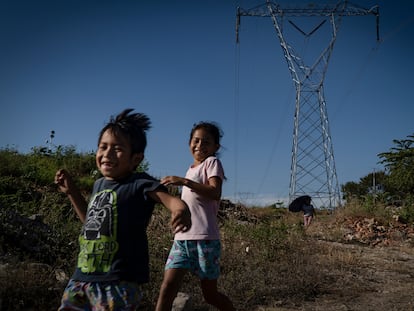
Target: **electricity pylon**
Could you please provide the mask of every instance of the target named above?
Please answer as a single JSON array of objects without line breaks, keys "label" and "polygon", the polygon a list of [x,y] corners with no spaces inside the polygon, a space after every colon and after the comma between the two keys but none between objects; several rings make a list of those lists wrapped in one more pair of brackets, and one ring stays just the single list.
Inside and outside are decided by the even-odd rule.
[{"label": "electricity pylon", "polygon": [[[305,8],[282,7],[281,5],[267,1],[266,3],[247,10],[241,8],[237,9],[236,37],[238,43],[240,16],[271,17],[275,29],[281,45],[292,78],[296,89],[296,98],[294,120],[290,184],[289,189],[289,202],[301,195],[310,195],[320,208],[327,208],[331,209],[341,205],[340,193],[335,165],[332,141],[330,133],[326,103],[324,96],[324,81],[329,59],[330,59],[340,23],[343,16],[352,16],[375,15],[377,22],[377,41],[379,37],[379,10],[378,5],[368,9],[349,4],[346,0],[335,5],[324,5],[312,3]],[[303,59],[287,41],[284,31],[285,18],[302,16],[323,18],[322,22],[318,23],[311,31],[305,31],[292,20],[288,20],[289,24],[302,35],[308,38],[318,32],[329,19],[332,28],[327,45],[311,66],[306,65]]]}]

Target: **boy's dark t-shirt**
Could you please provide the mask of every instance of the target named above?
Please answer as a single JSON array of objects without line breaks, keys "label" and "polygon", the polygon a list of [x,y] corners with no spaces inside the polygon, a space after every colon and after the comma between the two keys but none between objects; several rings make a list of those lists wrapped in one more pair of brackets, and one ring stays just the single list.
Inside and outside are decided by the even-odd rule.
[{"label": "boy's dark t-shirt", "polygon": [[136,282],[141,284],[149,281],[149,264],[148,243],[146,230],[156,203],[147,196],[146,192],[160,188],[167,191],[157,180],[145,173],[135,173],[124,180],[118,181],[101,178],[95,182],[88,206],[86,218],[79,237],[80,249],[75,272],[71,279],[85,282],[128,281]]}]

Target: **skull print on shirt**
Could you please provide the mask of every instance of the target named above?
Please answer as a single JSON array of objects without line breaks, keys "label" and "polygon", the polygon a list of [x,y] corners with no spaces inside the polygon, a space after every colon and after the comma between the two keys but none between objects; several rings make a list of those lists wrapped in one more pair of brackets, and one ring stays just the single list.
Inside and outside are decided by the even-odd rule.
[{"label": "skull print on shirt", "polygon": [[78,258],[78,268],[84,273],[104,273],[109,271],[114,257],[119,246],[116,238],[117,220],[118,216],[117,211],[116,196],[116,192],[112,190],[105,190],[95,194],[88,207],[86,220],[79,238],[80,250]]}]

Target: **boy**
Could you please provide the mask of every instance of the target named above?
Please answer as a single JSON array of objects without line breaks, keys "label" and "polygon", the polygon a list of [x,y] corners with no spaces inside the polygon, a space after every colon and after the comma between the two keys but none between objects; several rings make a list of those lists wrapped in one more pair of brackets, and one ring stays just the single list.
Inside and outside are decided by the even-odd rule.
[{"label": "boy", "polygon": [[59,310],[137,310],[142,296],[139,285],[149,281],[149,257],[146,230],[156,203],[161,203],[171,211],[171,223],[174,233],[187,231],[191,226],[191,217],[187,205],[180,199],[169,195],[165,187],[152,177],[145,173],[137,173],[136,169],[143,159],[146,145],[146,132],[150,127],[150,120],[146,115],[139,113],[130,114],[133,109],[126,109],[115,118],[111,117],[110,122],[99,132],[98,149],[96,153],[96,164],[103,177],[95,182],[89,203],[86,202],[67,171],[61,169],[56,173],[55,182],[61,191],[67,195],[83,225],[79,240],[80,248],[76,268],[64,292]]}]

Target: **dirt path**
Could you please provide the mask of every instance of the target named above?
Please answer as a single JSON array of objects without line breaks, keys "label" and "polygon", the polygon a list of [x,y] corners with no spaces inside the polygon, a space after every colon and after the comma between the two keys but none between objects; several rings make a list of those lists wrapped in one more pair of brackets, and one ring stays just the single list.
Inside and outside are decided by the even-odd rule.
[{"label": "dirt path", "polygon": [[304,306],[303,310],[402,310],[414,310],[414,249],[411,247],[370,247],[358,245],[353,245],[337,243],[330,243],[336,247],[348,249],[357,263],[355,271],[351,271],[349,286],[340,288],[332,288],[332,292],[319,298],[312,304]]},{"label": "dirt path", "polygon": [[[340,250],[348,255],[353,264],[340,271],[342,282],[335,281],[335,274],[333,276],[332,286],[327,288],[324,294],[320,295],[313,301],[307,301],[296,307],[260,308],[256,311],[285,311],[289,310],[324,311],[389,311],[407,311],[414,310],[414,250],[413,246],[385,247],[372,247],[354,244],[347,244],[317,240],[316,243],[320,243],[335,250]],[[342,280],[345,273],[346,279]]]}]

